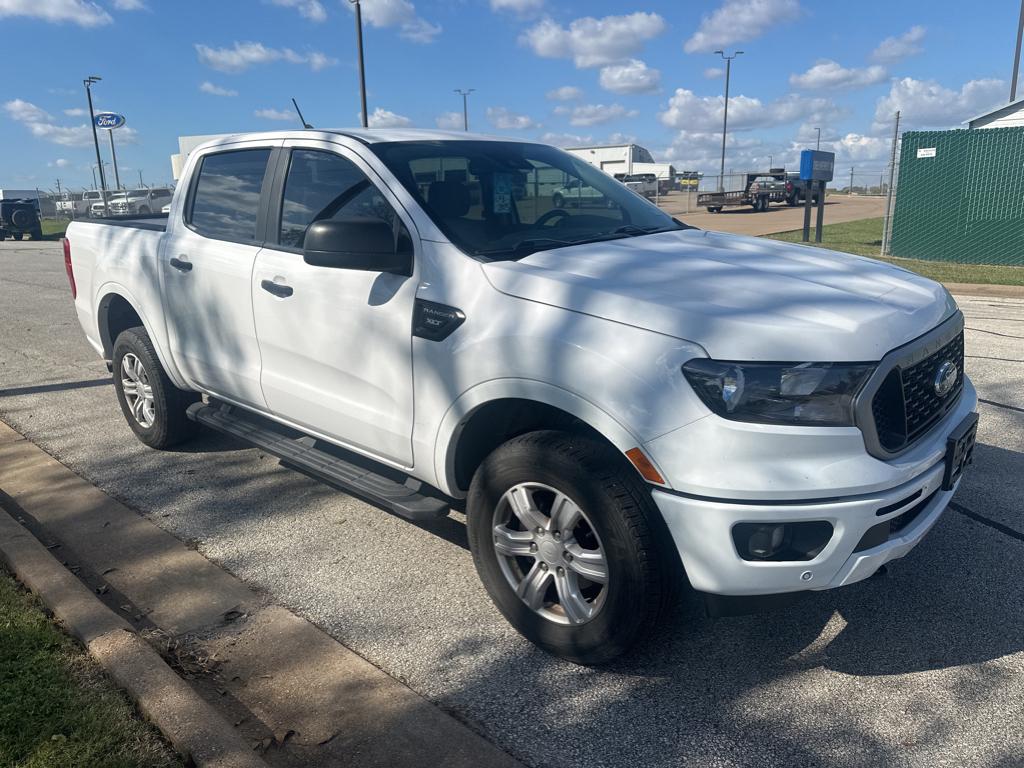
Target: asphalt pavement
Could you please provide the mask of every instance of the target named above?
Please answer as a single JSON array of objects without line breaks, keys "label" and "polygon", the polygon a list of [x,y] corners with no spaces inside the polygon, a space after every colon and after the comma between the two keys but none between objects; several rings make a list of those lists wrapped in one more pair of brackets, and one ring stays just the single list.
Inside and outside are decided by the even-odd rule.
[{"label": "asphalt pavement", "polygon": [[683,604],[655,637],[610,669],[586,669],[553,659],[520,638],[492,607],[476,577],[459,514],[427,526],[416,526],[282,467],[274,458],[211,433],[174,452],[153,452],[134,439],[116,404],[109,376],[78,328],[58,244],[0,243],[0,417],[106,492],[127,503],[257,589],[317,624],[341,642],[528,764],[563,768],[611,766],[999,766],[1024,764],[1024,299],[972,296],[959,299],[967,319],[967,366],[982,399],[977,457],[950,509],[919,547],[880,577],[840,590],[815,594],[795,608],[773,614],[712,620]]}]

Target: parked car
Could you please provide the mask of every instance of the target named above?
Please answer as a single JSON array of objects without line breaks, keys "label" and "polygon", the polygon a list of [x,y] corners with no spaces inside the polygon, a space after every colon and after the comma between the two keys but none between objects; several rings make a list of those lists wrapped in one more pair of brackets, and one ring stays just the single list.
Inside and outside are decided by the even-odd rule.
[{"label": "parked car", "polygon": [[627,188],[644,197],[649,198],[653,198],[657,196],[659,190],[657,177],[653,174],[637,174],[627,175],[622,178],[622,182]]},{"label": "parked car", "polygon": [[[800,179],[799,173],[788,173],[785,188],[786,195],[785,199],[788,206],[794,206],[806,200],[807,191],[811,184],[810,182]],[[814,189],[812,193],[812,203],[817,205],[819,196],[817,189]]]},{"label": "parked car", "polygon": [[609,207],[613,201],[599,188],[587,184],[578,179],[569,182],[553,192],[551,199],[552,205],[556,208],[594,206]]},{"label": "parked car", "polygon": [[698,207],[705,207],[710,213],[718,213],[726,207],[750,205],[756,213],[766,211],[772,202],[784,202],[786,193],[785,172],[781,169],[774,169],[769,173],[754,172],[727,176],[722,189],[698,193]]},{"label": "parked car", "polygon": [[[942,285],[883,262],[798,245],[699,230],[678,221],[582,160],[550,146],[425,131],[375,129],[344,131],[303,130],[234,136],[205,143],[190,154],[168,218],[71,223],[63,246],[71,292],[86,338],[113,371],[114,389],[126,421],[142,443],[161,450],[194,437],[199,424],[234,436],[401,516],[422,521],[464,508],[474,563],[491,599],[513,626],[542,648],[578,663],[606,663],[653,629],[681,588],[692,588],[715,614],[748,610],[863,580],[919,543],[947,507],[973,454],[977,397],[964,371],[964,318]],[[509,180],[519,172],[538,191],[544,178],[570,179],[555,191],[591,189],[613,205],[603,212],[514,200]]]},{"label": "parked car", "polygon": [[137,214],[148,214],[162,210],[163,206],[169,204],[173,192],[168,188],[140,188],[119,195],[113,198],[110,205],[111,214],[119,216]]},{"label": "parked car", "polygon": [[100,217],[104,215],[102,206],[103,194],[101,190],[88,190],[82,193],[83,203],[85,207],[85,216]]},{"label": "parked car", "polygon": [[0,200],[0,241],[10,237],[15,240],[22,240],[25,235],[29,235],[33,240],[42,240],[42,230],[36,200],[21,199],[19,200]]},{"label": "parked car", "polygon": [[56,203],[56,212],[58,216],[66,218],[77,218],[87,215],[89,204],[85,199],[82,192],[63,191],[60,199]]}]

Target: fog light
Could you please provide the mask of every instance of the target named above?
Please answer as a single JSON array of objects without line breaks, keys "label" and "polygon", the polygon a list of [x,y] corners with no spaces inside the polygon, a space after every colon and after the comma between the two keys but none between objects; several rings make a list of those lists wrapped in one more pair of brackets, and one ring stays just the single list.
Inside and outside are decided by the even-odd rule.
[{"label": "fog light", "polygon": [[776,562],[783,561],[804,561],[811,560],[818,556],[831,539],[834,531],[833,525],[827,521],[800,521],[794,522],[737,523],[731,531],[738,556],[747,561],[771,560]]},{"label": "fog light", "polygon": [[751,556],[758,559],[766,559],[771,557],[779,551],[783,543],[785,531],[785,525],[763,525],[755,527],[748,540],[748,551]]}]

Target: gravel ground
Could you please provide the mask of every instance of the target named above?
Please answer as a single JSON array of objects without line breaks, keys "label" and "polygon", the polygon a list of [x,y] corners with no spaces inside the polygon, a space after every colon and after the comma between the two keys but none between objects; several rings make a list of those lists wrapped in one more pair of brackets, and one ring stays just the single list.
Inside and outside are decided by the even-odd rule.
[{"label": "gravel ground", "polygon": [[369,660],[532,766],[796,766],[811,765],[1024,766],[1024,384],[1024,299],[966,297],[968,370],[983,398],[977,458],[951,508],[920,546],[881,577],[830,593],[816,594],[795,608],[769,615],[711,620],[682,605],[658,635],[612,669],[584,669],[550,658],[521,639],[492,608],[474,572],[460,515],[424,527],[410,524],[287,469],[268,456],[212,434],[176,452],[156,453],[138,443],[121,417],[104,367],[84,340],[73,311],[58,246],[0,242],[0,417],[104,490],[129,504],[272,598],[313,621]]}]

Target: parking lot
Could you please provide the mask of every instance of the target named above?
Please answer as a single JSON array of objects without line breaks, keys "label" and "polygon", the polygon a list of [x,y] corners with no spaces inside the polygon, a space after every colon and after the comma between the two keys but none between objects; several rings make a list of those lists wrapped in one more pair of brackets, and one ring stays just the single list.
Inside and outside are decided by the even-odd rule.
[{"label": "parking lot", "polygon": [[105,367],[85,341],[74,313],[58,243],[0,243],[0,418],[86,478],[285,606],[313,621],[337,639],[530,766],[796,766],[811,765],[1016,766],[1024,760],[1024,298],[958,297],[967,319],[967,369],[982,397],[977,458],[949,511],[917,549],[869,582],[812,596],[794,608],[776,614],[709,620],[685,603],[653,639],[610,668],[586,669],[553,659],[518,636],[491,605],[473,569],[460,514],[426,526],[413,525],[280,466],[276,459],[211,433],[173,452],[159,453],[140,445],[122,418]]}]

